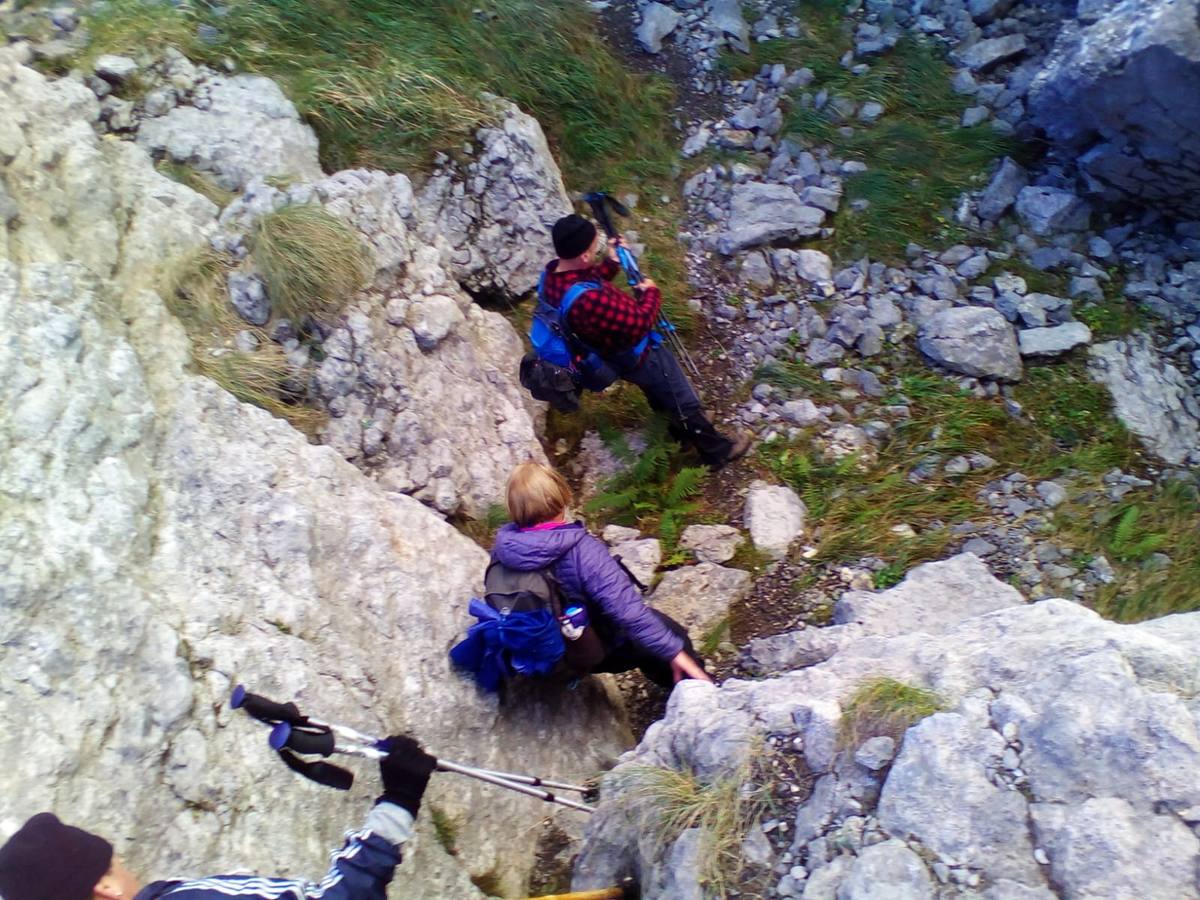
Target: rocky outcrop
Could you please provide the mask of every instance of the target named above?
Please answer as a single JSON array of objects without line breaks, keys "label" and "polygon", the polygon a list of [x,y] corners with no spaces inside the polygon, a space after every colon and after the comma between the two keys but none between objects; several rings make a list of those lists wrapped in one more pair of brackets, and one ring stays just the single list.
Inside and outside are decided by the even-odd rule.
[{"label": "rocky outcrop", "polygon": [[538,122],[511,103],[497,98],[491,101],[498,123],[478,130],[471,155],[458,161],[446,157],[426,182],[417,198],[423,220],[418,233],[429,244],[442,237],[451,248],[449,269],[464,288],[483,299],[513,300],[535,289],[542,266],[554,255],[549,230],[555,221],[572,210],[558,167]]},{"label": "rocky outcrop", "polygon": [[[665,717],[605,780],[602,798],[574,873],[577,889],[609,884],[623,872],[637,875],[647,898],[674,896],[662,888],[679,880],[680,845],[707,846],[703,830],[658,839],[640,827],[655,801],[645,779],[652,768],[684,769],[702,783],[742,777],[748,765],[775,803],[762,826],[772,847],[756,847],[753,833],[742,851],[757,873],[770,872],[775,894],[787,897],[934,897],[947,890],[964,897],[1196,896],[1200,842],[1191,828],[1200,820],[1200,734],[1194,697],[1194,656],[1200,644],[1200,614],[1178,615],[1138,625],[1117,625],[1076,604],[1052,599],[1030,605],[1012,602],[1013,591],[989,576],[975,579],[969,604],[960,607],[960,575],[943,583],[927,568],[907,598],[923,605],[910,613],[886,593],[852,603],[865,635],[849,641],[822,663],[760,681],[728,681],[720,687],[686,681],[674,692]],[[884,677],[935,693],[942,709],[908,727],[891,747],[848,702],[863,683]],[[896,614],[905,619],[900,633],[878,623]],[[855,740],[841,723],[855,715]]]},{"label": "rocky outcrop", "polygon": [[309,181],[321,177],[317,138],[309,126],[301,122],[295,108],[273,80],[260,76],[243,74],[225,77],[214,75],[203,83],[200,97],[188,105],[177,106],[158,117],[146,116],[137,132],[137,141],[151,152],[210,174],[218,185],[230,191],[242,190],[254,177]]},{"label": "rocky outcrop", "polygon": [[1089,348],[1092,378],[1107,386],[1112,396],[1114,413],[1130,431],[1137,435],[1151,452],[1168,462],[1177,465],[1189,462],[1200,465],[1200,408],[1179,371],[1162,358],[1147,335],[1139,334],[1123,340],[1105,342]]},{"label": "rocky outcrop", "polygon": [[[419,502],[368,479],[331,448],[311,445],[291,427],[186,371],[190,348],[153,286],[159,264],[212,235],[216,210],[208,201],[155,173],[147,154],[133,143],[97,139],[92,129],[99,107],[86,88],[67,79],[50,83],[0,50],[0,121],[6,124],[0,179],[19,212],[0,235],[0,444],[5,458],[0,493],[0,717],[23,726],[0,734],[5,834],[29,814],[48,807],[115,839],[118,851],[146,875],[243,870],[317,875],[346,827],[360,822],[378,785],[368,765],[350,795],[319,791],[280,767],[259,728],[224,706],[231,686],[241,681],[375,733],[408,729],[439,753],[498,768],[550,772],[575,780],[601,767],[621,747],[621,729],[599,683],[584,685],[585,694],[529,697],[502,709],[449,669],[446,651],[466,624],[466,599],[479,585],[487,555]],[[520,893],[543,808],[533,800],[436,775],[398,882],[407,897],[481,897],[470,877]],[[456,823],[459,858],[448,855],[427,823],[434,808]]]},{"label": "rocky outcrop", "polygon": [[1098,15],[1067,20],[1050,55],[1030,88],[1028,106],[1033,122],[1078,162],[1093,187],[1113,198],[1127,199],[1188,217],[1200,216],[1200,65],[1200,5],[1194,0],[1148,3],[1143,0],[1122,0]]},{"label": "rocky outcrop", "polygon": [[[503,316],[480,308],[456,282],[451,261],[454,252],[422,215],[422,209],[407,176],[353,169],[313,183],[280,190],[258,181],[222,213],[221,245],[237,249],[257,217],[289,203],[319,202],[365,238],[374,262],[374,282],[351,301],[320,347],[324,358],[313,365],[312,390],[331,415],[321,438],[348,459],[377,476],[385,487],[414,495],[446,514],[484,515],[491,505],[502,502],[503,486],[512,467],[525,460],[546,460],[534,428],[541,409],[515,381],[523,346]],[[428,244],[420,234],[432,234]]]}]

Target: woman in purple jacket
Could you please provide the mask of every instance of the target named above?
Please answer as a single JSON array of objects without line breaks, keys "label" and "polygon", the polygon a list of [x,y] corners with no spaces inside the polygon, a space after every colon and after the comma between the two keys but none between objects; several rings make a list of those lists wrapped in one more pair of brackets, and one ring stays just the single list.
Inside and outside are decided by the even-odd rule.
[{"label": "woman in purple jacket", "polygon": [[592,672],[623,672],[638,667],[647,678],[667,688],[685,678],[712,681],[699,663],[685,629],[666,615],[649,607],[624,567],[612,557],[604,543],[588,533],[583,524],[567,520],[572,492],[561,476],[548,466],[530,462],[517,466],[509,477],[506,494],[507,506],[512,522],[498,531],[491,558],[514,570],[533,571],[549,568],[569,601],[586,607],[589,619],[604,641],[608,652]]}]

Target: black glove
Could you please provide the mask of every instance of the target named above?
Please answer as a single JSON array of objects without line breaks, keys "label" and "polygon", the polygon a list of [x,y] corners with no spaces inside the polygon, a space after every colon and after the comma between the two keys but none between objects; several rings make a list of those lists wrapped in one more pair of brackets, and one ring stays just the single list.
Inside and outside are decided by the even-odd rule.
[{"label": "black glove", "polygon": [[384,791],[377,802],[390,802],[402,807],[416,817],[420,806],[422,796],[437,762],[436,758],[424,751],[417,741],[405,735],[387,737],[382,746],[389,754],[380,760],[380,768]]}]

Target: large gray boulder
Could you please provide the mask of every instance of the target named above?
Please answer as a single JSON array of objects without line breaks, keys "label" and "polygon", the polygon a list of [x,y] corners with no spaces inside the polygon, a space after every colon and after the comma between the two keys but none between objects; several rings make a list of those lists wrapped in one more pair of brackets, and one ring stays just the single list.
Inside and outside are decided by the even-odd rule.
[{"label": "large gray boulder", "polygon": [[[0,841],[35,811],[49,809],[110,837],[134,869],[149,876],[241,870],[319,876],[346,828],[359,824],[379,787],[370,765],[358,766],[359,786],[344,795],[300,782],[265,748],[263,730],[226,707],[230,690],[238,681],[374,733],[409,730],[437,753],[507,770],[533,770],[577,780],[602,767],[622,747],[622,731],[600,683],[585,685],[586,696],[531,696],[503,709],[449,667],[446,651],[467,626],[466,601],[479,586],[487,555],[427,507],[368,478],[328,447],[313,445],[288,425],[189,372],[188,340],[155,291],[159,266],[214,234],[216,209],[209,201],[157,173],[145,151],[133,143],[98,140],[91,126],[98,108],[86,87],[66,79],[50,83],[0,49],[0,121],[13,125],[17,147],[4,176],[20,214],[0,236],[0,444],[4,449],[0,538],[0,719],[22,726],[2,730]],[[434,779],[392,895],[398,897],[482,897],[470,879],[484,877],[510,895],[524,891],[543,805],[449,775]],[[445,851],[430,823],[433,810],[456,825],[458,858]]]},{"label": "large gray boulder", "polygon": [[954,372],[1006,381],[1018,381],[1022,375],[1021,359],[1013,330],[1002,314],[994,309],[977,307],[959,307],[942,310],[922,322],[918,338],[918,347],[929,359]]},{"label": "large gray boulder", "polygon": [[915,631],[943,633],[967,618],[1022,604],[1025,600],[1017,590],[994,579],[987,567],[973,553],[963,553],[946,560],[922,564],[912,569],[900,584],[881,592],[851,590],[844,593],[835,605],[832,625],[754,639],[744,654],[743,663],[751,672],[766,673],[808,666],[824,661],[849,644],[869,635],[893,636]]},{"label": "large gray boulder", "polygon": [[417,197],[421,218],[418,234],[430,246],[443,238],[452,249],[448,268],[464,288],[481,299],[512,301],[535,289],[542,266],[554,255],[549,232],[555,220],[573,211],[557,164],[538,121],[507,100],[493,98],[489,101],[497,122],[477,131],[473,152],[465,163],[446,159],[426,181]]},{"label": "large gray boulder", "polygon": [[1101,15],[1065,21],[1053,50],[1029,90],[1028,107],[1032,120],[1081,167],[1092,187],[1113,199],[1123,198],[1192,218],[1200,217],[1200,133],[1193,124],[1200,120],[1200,1],[1190,0],[1124,0],[1110,5]]},{"label": "large gray boulder", "polygon": [[1167,462],[1177,465],[1187,462],[1200,463],[1200,409],[1183,375],[1157,352],[1151,339],[1146,334],[1137,334],[1125,339],[1100,343],[1089,348],[1091,377],[1107,387],[1112,397],[1114,413],[1128,429],[1139,437],[1147,449]]},{"label": "large gray boulder", "polygon": [[1009,157],[1005,157],[980,197],[977,206],[979,214],[982,218],[992,221],[997,219],[1014,204],[1020,191],[1028,185],[1028,175],[1025,169]]},{"label": "large gray boulder", "polygon": [[748,571],[702,562],[692,566],[686,566],[667,572],[648,599],[652,606],[676,620],[685,627],[694,643],[699,644],[726,618],[732,605],[745,597],[750,589],[752,579]]},{"label": "large gray boulder", "polygon": [[726,231],[717,236],[717,247],[722,254],[733,255],[748,248],[781,240],[796,240],[818,234],[825,215],[825,211],[804,203],[793,189],[787,185],[750,182],[735,185],[732,191],[731,212]]},{"label": "large gray boulder", "polygon": [[1022,223],[1036,235],[1046,235],[1059,231],[1081,231],[1087,229],[1090,218],[1090,209],[1084,201],[1071,192],[1052,187],[1031,185],[1020,189],[1017,195],[1015,205],[1016,212]]},{"label": "large gray boulder", "polygon": [[[863,634],[817,665],[755,681],[727,680],[721,687],[685,681],[675,689],[664,717],[603,781],[599,810],[589,821],[573,884],[579,889],[611,884],[622,873],[636,874],[649,900],[664,898],[676,864],[670,845],[642,826],[657,800],[646,779],[647,766],[687,771],[702,783],[745,778],[752,758],[756,782],[773,797],[772,817],[791,824],[788,879],[806,884],[805,897],[940,897],[938,883],[953,874],[955,896],[993,898],[1196,896],[1200,842],[1190,828],[1200,799],[1200,711],[1195,702],[1195,657],[1200,648],[1200,612],[1134,625],[1118,625],[1073,602],[1001,603],[988,611],[958,611],[946,628],[935,613],[953,610],[962,585],[928,579],[910,597],[924,600],[927,616],[914,616],[901,634],[876,631],[875,617],[896,612],[881,603],[876,613],[863,610]],[[904,730],[892,763],[873,770],[855,761],[856,747],[838,736],[848,702],[863,683],[881,676],[934,692],[943,708]],[[998,594],[1007,587],[982,573],[973,590]],[[778,798],[794,795],[804,796],[789,820]]]},{"label": "large gray boulder", "polygon": [[260,75],[211,76],[204,84],[210,104],[204,109],[192,105],[174,107],[165,116],[145,118],[137,132],[137,142],[151,151],[210,174],[218,185],[234,192],[243,189],[254,177],[270,177],[288,180],[311,180],[321,177],[317,139],[312,129],[301,121],[294,107],[274,81]]}]

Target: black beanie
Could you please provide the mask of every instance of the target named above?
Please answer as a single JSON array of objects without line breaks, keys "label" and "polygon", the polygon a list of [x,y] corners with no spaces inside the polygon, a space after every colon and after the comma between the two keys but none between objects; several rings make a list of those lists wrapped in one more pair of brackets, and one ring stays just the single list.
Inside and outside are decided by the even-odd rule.
[{"label": "black beanie", "polygon": [[91,900],[94,887],[109,870],[113,854],[113,847],[104,839],[78,828],[66,825],[50,812],[34,815],[0,849],[0,896],[5,900]]},{"label": "black beanie", "polygon": [[588,220],[576,214],[571,214],[559,219],[552,228],[552,240],[556,254],[563,259],[572,259],[581,255],[591,247],[596,235],[596,227]]}]

